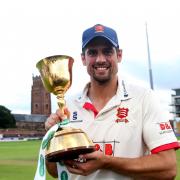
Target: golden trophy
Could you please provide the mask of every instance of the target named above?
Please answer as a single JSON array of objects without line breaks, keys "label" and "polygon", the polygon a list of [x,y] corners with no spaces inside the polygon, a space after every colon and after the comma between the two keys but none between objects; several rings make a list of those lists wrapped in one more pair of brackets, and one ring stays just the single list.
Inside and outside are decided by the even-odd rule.
[{"label": "golden trophy", "polygon": [[[36,65],[40,73],[41,78],[44,86],[47,91],[56,95],[59,108],[63,109],[65,107],[65,103],[64,96],[66,92],[70,87],[72,82],[72,69],[74,61],[72,57],[65,55],[57,55],[53,56],[49,56],[39,61]],[[74,159],[78,158],[78,155],[81,154],[90,152],[94,151],[94,145],[93,143],[86,134],[86,133],[79,129],[74,128],[70,127],[60,127],[54,134],[50,141],[48,146],[45,151],[45,158],[49,161],[54,162],[58,162],[61,160],[70,159]]]}]

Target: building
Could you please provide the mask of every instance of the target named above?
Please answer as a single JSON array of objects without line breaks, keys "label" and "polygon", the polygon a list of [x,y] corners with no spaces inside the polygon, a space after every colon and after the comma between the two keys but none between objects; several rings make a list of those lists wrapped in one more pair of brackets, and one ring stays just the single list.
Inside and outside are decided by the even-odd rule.
[{"label": "building", "polygon": [[48,117],[49,116],[43,115],[37,115],[39,114],[34,115],[20,114],[13,114],[13,115],[16,120],[16,125],[18,129],[29,130],[43,131],[45,130],[44,125],[44,123]]},{"label": "building", "polygon": [[46,91],[41,80],[40,76],[33,76],[33,82],[31,92],[31,114],[49,115],[51,114],[51,97],[50,93]]},{"label": "building", "polygon": [[172,111],[171,113],[173,113],[174,117],[174,129],[176,133],[180,134],[180,88],[175,88],[177,89],[171,89],[176,93],[170,96],[172,96],[172,105],[171,103],[172,107]]},{"label": "building", "polygon": [[36,115],[18,114],[13,114],[13,115],[16,120],[16,128],[0,129],[0,141],[5,140],[9,141],[14,140],[21,140],[25,138],[35,138],[42,139],[46,132],[44,126],[44,122],[46,121],[47,117],[46,115]]},{"label": "building", "polygon": [[4,138],[15,138],[22,139],[27,137],[30,138],[41,138],[45,135],[46,131],[45,130],[44,123],[49,115],[51,114],[51,98],[50,93],[48,93],[45,89],[41,80],[40,76],[33,76],[33,82],[31,92],[31,113],[30,115],[26,114],[13,114],[14,117],[16,121],[16,128],[2,129],[0,129],[0,140]]}]

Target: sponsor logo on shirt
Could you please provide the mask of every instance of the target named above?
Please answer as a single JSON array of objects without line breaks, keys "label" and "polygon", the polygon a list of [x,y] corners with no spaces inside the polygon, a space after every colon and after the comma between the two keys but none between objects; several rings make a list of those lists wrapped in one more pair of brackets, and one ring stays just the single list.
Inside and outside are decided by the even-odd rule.
[{"label": "sponsor logo on shirt", "polygon": [[117,123],[121,123],[119,122],[123,123],[122,122],[126,123],[130,122],[129,121],[127,118],[129,110],[128,108],[123,108],[125,107],[121,108],[120,107],[117,109],[117,114],[116,115],[118,118],[114,121]]},{"label": "sponsor logo on shirt", "polygon": [[77,111],[75,111],[74,113],[73,111],[73,117],[72,115],[73,120],[77,120]]},{"label": "sponsor logo on shirt", "polygon": [[72,120],[69,122],[82,122],[84,120],[79,120],[78,117],[78,112],[76,111],[75,110],[72,114]]},{"label": "sponsor logo on shirt", "polygon": [[159,131],[160,134],[169,133],[173,131],[171,126],[170,122],[160,122],[162,123],[157,123],[159,124],[160,132]]},{"label": "sponsor logo on shirt", "polygon": [[95,149],[98,151],[104,152],[105,155],[114,156],[114,153],[117,142],[118,143],[120,142],[115,140],[113,141],[106,141],[108,142],[104,141],[100,142],[101,141],[97,142],[93,142],[95,145]]}]

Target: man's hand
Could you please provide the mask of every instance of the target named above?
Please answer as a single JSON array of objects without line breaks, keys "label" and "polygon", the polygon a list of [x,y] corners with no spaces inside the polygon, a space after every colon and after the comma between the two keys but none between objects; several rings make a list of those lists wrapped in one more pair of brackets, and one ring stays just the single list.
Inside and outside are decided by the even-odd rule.
[{"label": "man's hand", "polygon": [[102,152],[98,151],[96,151],[94,152],[82,155],[80,155],[78,160],[68,160],[64,162],[67,167],[68,171],[74,174],[78,174],[81,175],[86,176],[94,172],[99,169],[102,169],[106,167],[106,160],[108,157],[109,156],[105,156]]},{"label": "man's hand", "polygon": [[47,119],[45,123],[45,129],[48,130],[54,125],[58,123],[59,122],[63,121],[63,120],[68,118],[69,120],[70,116],[70,113],[67,108],[62,108],[64,109],[60,109],[56,110],[56,113],[51,114]]},{"label": "man's hand", "polygon": [[82,155],[80,155],[80,159],[84,159],[84,162],[80,162],[73,160],[69,160],[65,161],[65,165],[66,165],[68,170],[72,173],[81,175],[86,176],[94,172],[99,169],[106,169],[127,176],[131,176],[131,177],[145,180],[157,180],[161,179],[166,180],[164,179],[170,180],[174,179],[176,175],[176,157],[175,152],[172,148],[172,150],[163,151],[156,154],[149,155],[141,157],[133,158],[125,158],[108,156],[99,151],[97,151],[90,153]]}]

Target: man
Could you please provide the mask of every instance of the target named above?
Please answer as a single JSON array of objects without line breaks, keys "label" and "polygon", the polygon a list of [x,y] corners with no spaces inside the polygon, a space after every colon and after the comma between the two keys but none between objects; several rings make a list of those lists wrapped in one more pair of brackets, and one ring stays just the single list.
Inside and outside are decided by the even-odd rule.
[{"label": "man", "polygon": [[[118,70],[118,63],[120,63],[122,58],[122,50],[120,49],[116,32],[112,29],[102,25],[98,24],[84,31],[82,38],[82,54],[81,56],[83,65],[87,67],[87,71],[90,77],[90,81],[86,86],[84,90],[81,94],[74,98],[67,100],[68,111],[71,113],[70,118],[74,127],[78,127],[85,131],[95,144],[97,151],[79,156],[85,161],[82,162],[71,160],[64,161],[69,173],[69,179],[88,179],[86,180],[105,179],[109,180],[118,179],[128,180],[131,179],[158,179],[156,180],[173,179],[176,175],[176,158],[175,149],[179,148],[177,140],[168,121],[160,107],[153,92],[149,90],[125,83],[117,74]],[[56,113],[51,115],[48,119],[45,124],[46,129],[48,129],[57,122],[67,118],[59,109]],[[57,169],[56,164],[47,162],[47,169],[52,176],[57,177]]]}]

